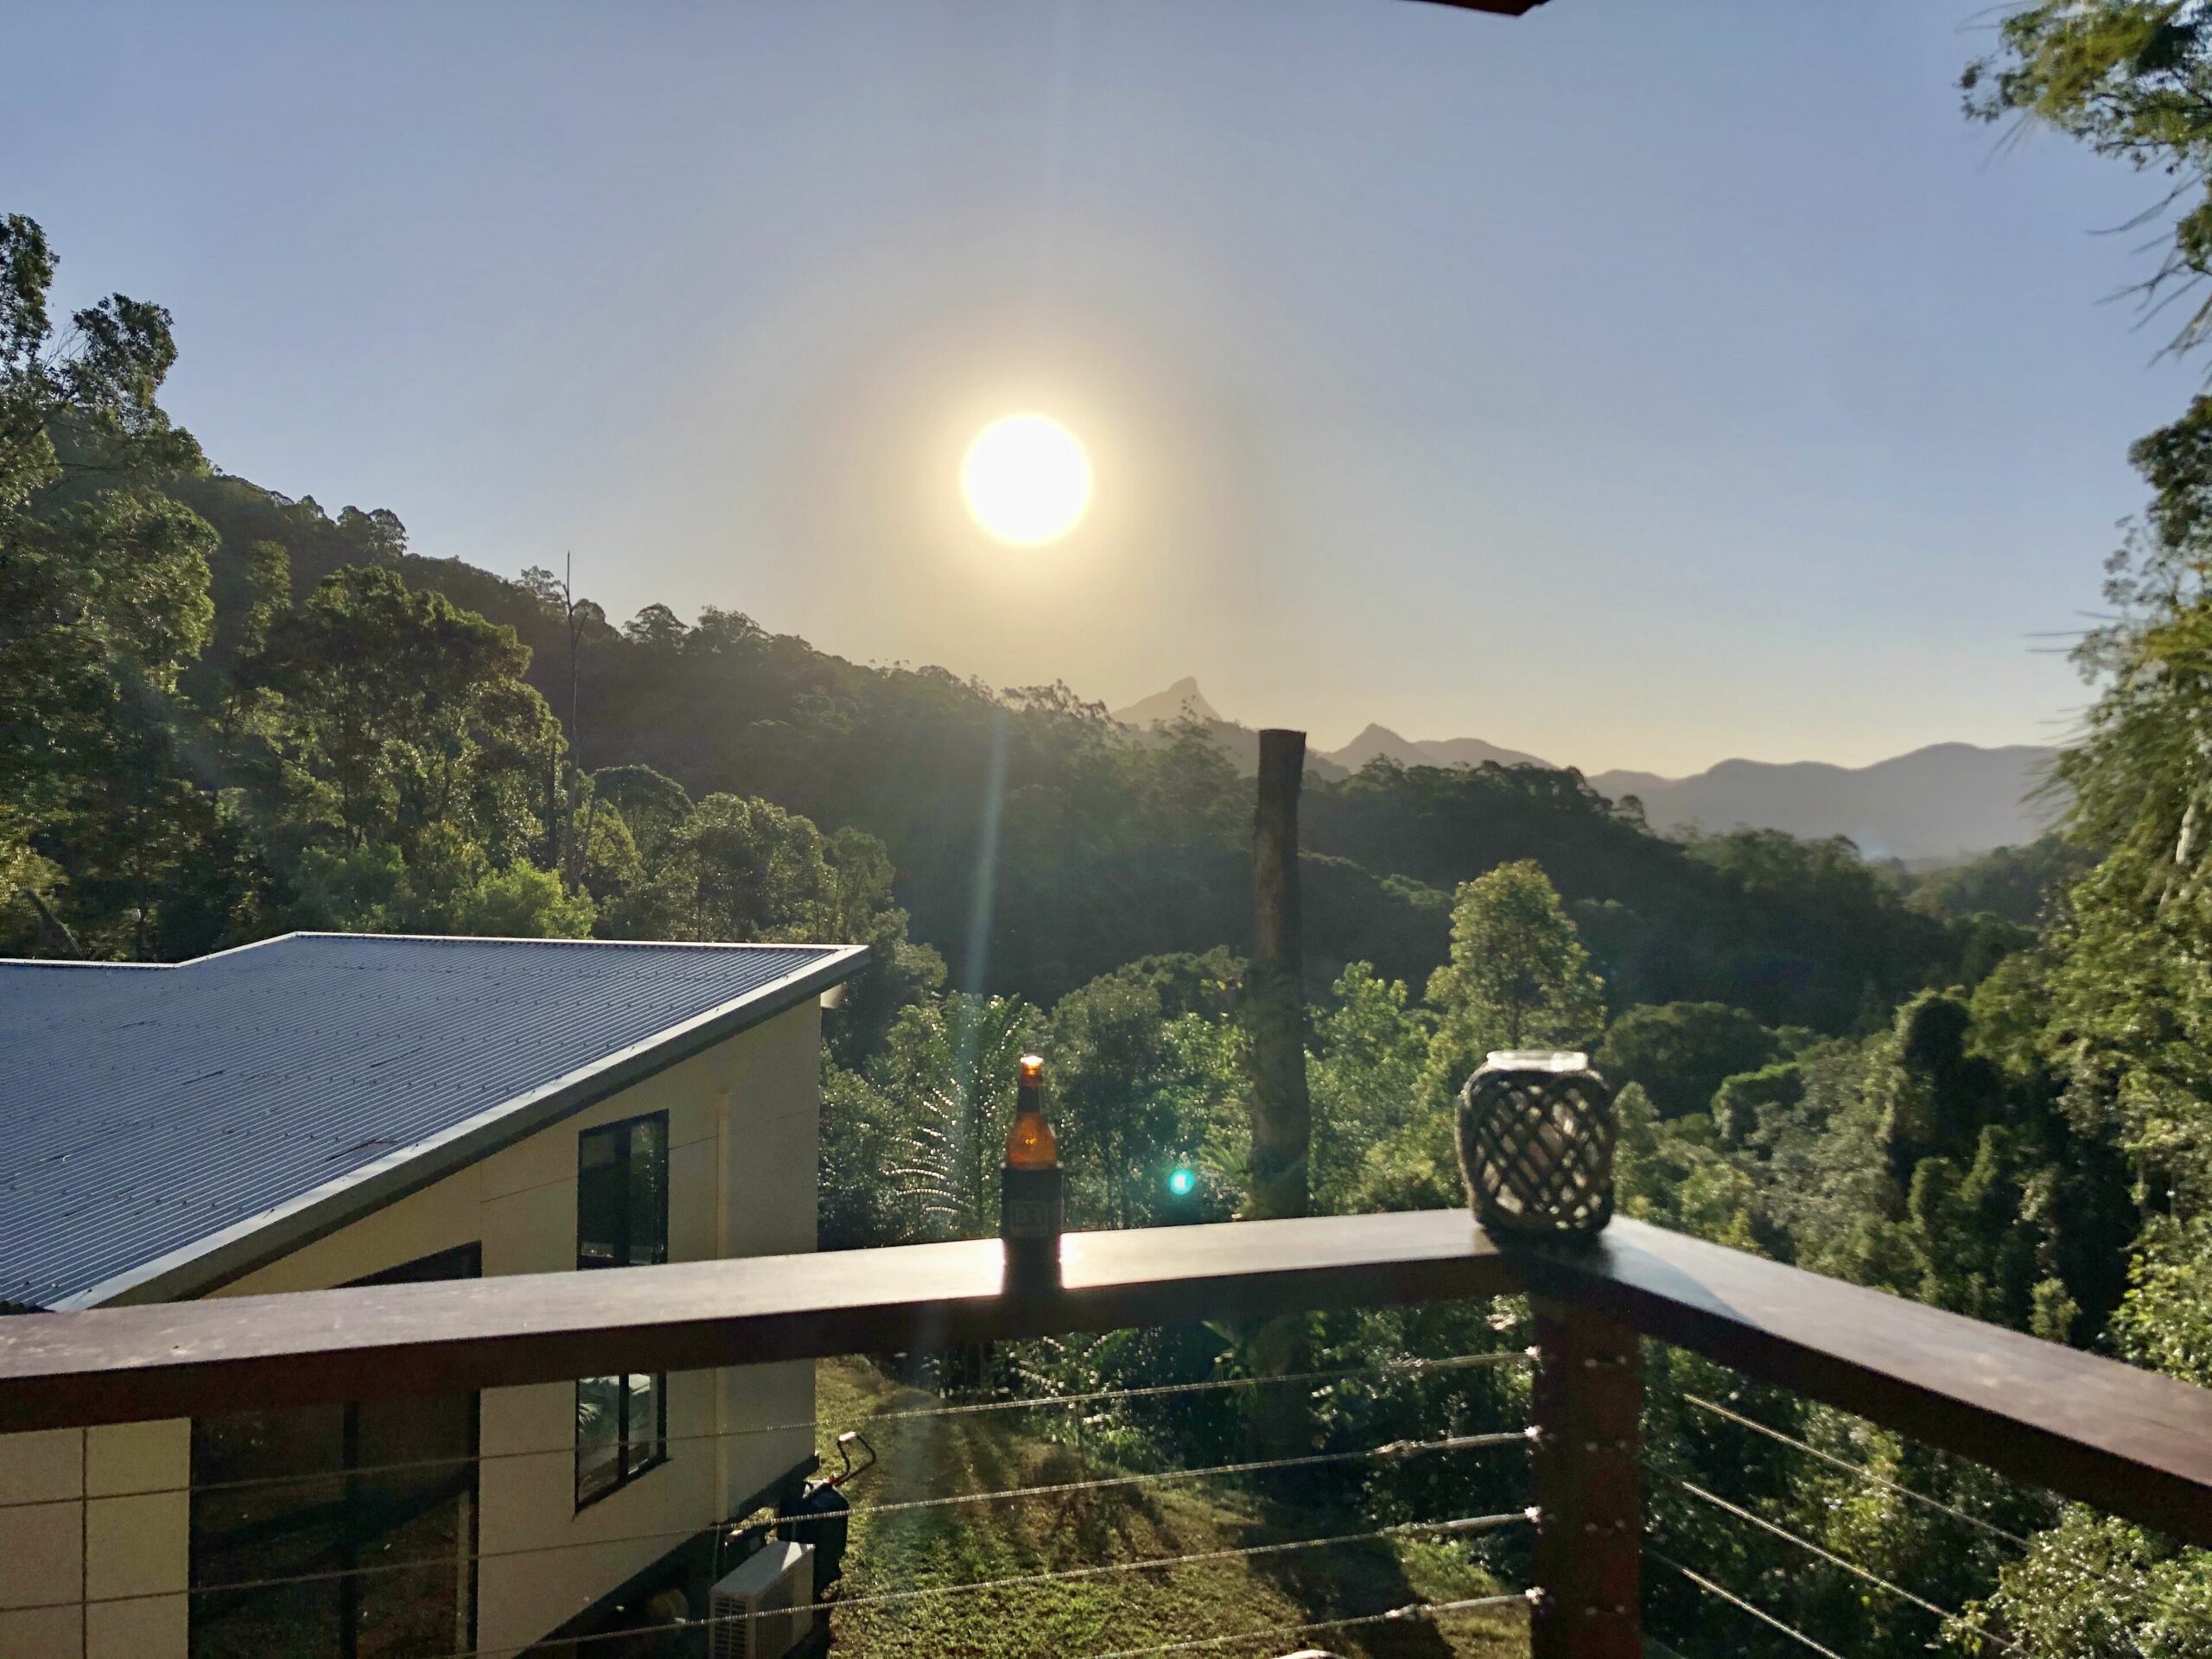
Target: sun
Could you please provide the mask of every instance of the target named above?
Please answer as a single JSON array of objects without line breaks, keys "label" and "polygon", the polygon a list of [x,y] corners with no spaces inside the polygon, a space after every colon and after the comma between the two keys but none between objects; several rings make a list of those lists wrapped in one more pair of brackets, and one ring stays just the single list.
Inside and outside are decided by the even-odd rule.
[{"label": "sun", "polygon": [[1032,548],[1059,539],[1075,527],[1089,506],[1093,487],[1092,468],[1082,444],[1066,427],[1042,413],[1027,412],[1007,415],[987,424],[970,442],[961,468],[961,486],[967,507],[980,527],[1000,542]]}]

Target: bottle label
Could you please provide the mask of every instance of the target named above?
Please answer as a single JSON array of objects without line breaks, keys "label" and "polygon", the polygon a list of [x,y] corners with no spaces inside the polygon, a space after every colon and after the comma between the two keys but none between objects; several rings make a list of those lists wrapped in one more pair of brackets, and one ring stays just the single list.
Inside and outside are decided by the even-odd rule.
[{"label": "bottle label", "polygon": [[1001,1236],[1012,1242],[1056,1239],[1064,1228],[1065,1173],[1059,1169],[1033,1170],[1008,1167],[1002,1169]]}]

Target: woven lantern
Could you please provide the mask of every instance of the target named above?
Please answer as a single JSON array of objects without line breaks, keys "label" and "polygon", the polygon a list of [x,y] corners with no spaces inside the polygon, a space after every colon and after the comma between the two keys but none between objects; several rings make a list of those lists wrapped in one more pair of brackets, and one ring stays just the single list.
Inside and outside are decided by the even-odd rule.
[{"label": "woven lantern", "polygon": [[1610,1090],[1581,1052],[1514,1050],[1491,1052],[1462,1090],[1458,1121],[1459,1148],[1472,1210],[1486,1230],[1495,1234],[1544,1236],[1593,1236],[1611,1220],[1613,1205],[1612,1161],[1616,1131]]}]

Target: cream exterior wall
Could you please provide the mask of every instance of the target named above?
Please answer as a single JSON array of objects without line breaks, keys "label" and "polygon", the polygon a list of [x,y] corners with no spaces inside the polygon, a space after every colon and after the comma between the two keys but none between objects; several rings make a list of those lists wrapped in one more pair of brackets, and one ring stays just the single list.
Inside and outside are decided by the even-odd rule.
[{"label": "cream exterior wall", "polygon": [[[213,1294],[232,1296],[333,1287],[449,1248],[480,1243],[485,1276],[572,1270],[575,1263],[577,1135],[585,1128],[658,1111],[669,1113],[670,1259],[691,1261],[807,1251],[815,1248],[820,1015],[810,1000],[296,1251]],[[574,1393],[569,1382],[491,1389],[481,1394],[476,1641],[483,1649],[512,1649],[541,1637],[783,1474],[813,1450],[813,1367],[803,1362],[674,1375],[669,1379],[669,1460],[579,1512],[574,1508]],[[188,1649],[189,1421],[0,1436],[0,1655],[8,1659],[185,1659]]]}]

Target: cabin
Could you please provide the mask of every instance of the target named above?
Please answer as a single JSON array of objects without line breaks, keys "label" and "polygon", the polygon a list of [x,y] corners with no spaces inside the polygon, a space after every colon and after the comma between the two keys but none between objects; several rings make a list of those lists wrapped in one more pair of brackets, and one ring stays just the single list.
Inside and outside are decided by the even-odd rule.
[{"label": "cabin", "polygon": [[[0,977],[0,1308],[33,1325],[48,1313],[364,1286],[480,1280],[807,1252],[815,1247],[821,1002],[865,963],[864,948],[337,936],[296,933],[175,966],[5,961]],[[588,1628],[611,1606],[715,1571],[719,1528],[796,1489],[813,1464],[813,1366],[795,1362],[617,1375],[372,1401],[262,1409],[251,1388],[219,1414],[0,1435],[0,1654],[23,1659],[506,1651]]]}]

